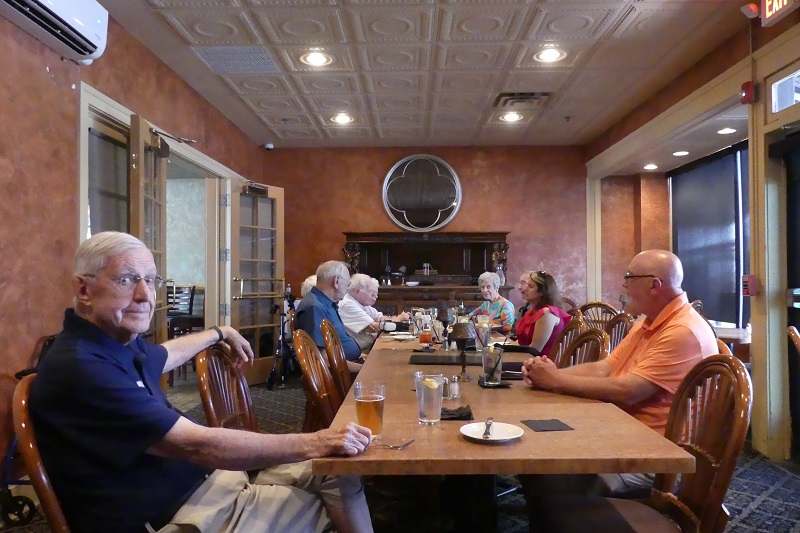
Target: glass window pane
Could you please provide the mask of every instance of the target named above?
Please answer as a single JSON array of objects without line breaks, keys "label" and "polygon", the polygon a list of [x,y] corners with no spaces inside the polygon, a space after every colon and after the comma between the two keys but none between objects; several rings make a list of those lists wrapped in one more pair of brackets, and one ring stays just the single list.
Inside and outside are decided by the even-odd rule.
[{"label": "glass window pane", "polygon": [[258,254],[257,258],[261,260],[275,260],[275,238],[276,232],[273,230],[259,230]]},{"label": "glass window pane", "polygon": [[272,317],[270,313],[273,305],[273,299],[261,299],[253,301],[257,302],[257,308],[258,324],[261,325],[272,323],[271,322]]},{"label": "glass window pane", "polygon": [[258,221],[257,225],[261,228],[275,228],[274,217],[274,200],[270,198],[258,198]]},{"label": "glass window pane", "polygon": [[[258,277],[261,279],[275,279],[275,263],[270,263],[260,262],[258,268]],[[259,283],[259,293],[270,293],[275,292],[275,281],[264,281]]]},{"label": "glass window pane", "polygon": [[240,224],[244,226],[254,226],[254,203],[255,199],[250,196],[240,195]]},{"label": "glass window pane", "polygon": [[255,230],[250,228],[240,227],[240,255],[241,259],[251,259],[255,258],[256,249]]},{"label": "glass window pane", "polygon": [[255,300],[238,300],[239,308],[239,320],[240,326],[250,326],[255,325]]},{"label": "glass window pane", "polygon": [[798,70],[776,82],[772,86],[772,112],[776,113],[796,104],[800,102],[800,70]]},{"label": "glass window pane", "polygon": [[95,130],[90,128],[89,135],[89,235],[109,230],[127,232],[128,228],[128,192],[127,149],[123,144]]}]

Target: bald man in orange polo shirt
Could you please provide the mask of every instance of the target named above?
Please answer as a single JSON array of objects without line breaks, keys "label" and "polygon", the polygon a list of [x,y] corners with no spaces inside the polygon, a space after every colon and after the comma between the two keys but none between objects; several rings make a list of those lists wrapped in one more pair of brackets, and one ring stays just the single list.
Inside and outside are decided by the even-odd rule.
[{"label": "bald man in orange polo shirt", "polygon": [[[703,358],[718,353],[716,340],[711,329],[705,321],[691,306],[682,287],[683,271],[680,259],[670,252],[662,250],[649,250],[640,253],[633,258],[624,277],[624,285],[628,298],[628,312],[644,316],[644,320],[637,322],[630,332],[609,357],[601,361],[559,369],[546,357],[529,358],[524,364],[522,370],[525,382],[537,388],[583,397],[612,402],[663,436],[672,400],[682,380],[693,366]],[[648,474],[601,476],[612,493],[623,493],[652,484],[652,476]]]}]

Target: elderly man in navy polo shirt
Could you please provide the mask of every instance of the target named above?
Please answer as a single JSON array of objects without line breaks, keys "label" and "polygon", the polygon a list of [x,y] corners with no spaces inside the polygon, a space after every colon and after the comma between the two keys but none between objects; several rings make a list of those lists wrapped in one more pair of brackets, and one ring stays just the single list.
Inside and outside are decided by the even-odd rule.
[{"label": "elderly man in navy polo shirt", "polygon": [[305,331],[312,337],[319,348],[324,349],[324,341],[320,326],[322,319],[328,319],[334,327],[343,346],[348,366],[351,372],[358,372],[363,362],[360,348],[354,339],[349,336],[339,314],[337,303],[343,299],[348,289],[350,278],[349,269],[344,262],[331,260],[321,264],[316,271],[317,280],[314,288],[304,296],[297,308],[295,319],[296,327]]},{"label": "elderly man in navy polo shirt", "polygon": [[41,363],[31,391],[30,410],[42,458],[71,529],[78,532],[153,533],[204,532],[321,532],[333,524],[337,531],[372,532],[371,521],[359,478],[311,476],[309,459],[329,455],[355,455],[364,451],[370,442],[371,430],[355,424],[308,434],[265,434],[196,425],[171,406],[159,386],[159,375],[182,364],[206,347],[224,340],[240,363],[252,361],[254,355],[246,339],[226,325],[156,345],[143,340],[140,335],[149,329],[155,306],[155,292],[162,284],[151,253],[139,239],[123,233],[102,232],[82,243],[76,252],[73,281],[75,307],[66,311],[63,329]]}]

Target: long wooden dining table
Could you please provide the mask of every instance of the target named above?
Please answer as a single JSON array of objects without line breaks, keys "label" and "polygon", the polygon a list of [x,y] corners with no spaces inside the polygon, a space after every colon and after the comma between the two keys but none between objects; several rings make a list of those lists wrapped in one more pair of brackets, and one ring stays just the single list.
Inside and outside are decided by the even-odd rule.
[{"label": "long wooden dining table", "polygon": [[[467,367],[474,380],[459,383],[461,398],[442,402],[445,408],[469,406],[477,423],[488,418],[520,427],[524,431],[520,438],[501,443],[480,443],[469,440],[460,433],[460,428],[470,421],[444,419],[438,426],[419,425],[413,375],[418,370],[435,371],[450,376],[460,373],[460,365],[411,365],[409,361],[414,349],[421,348],[415,340],[400,342],[383,335],[371,351],[357,377],[358,381],[381,381],[387,383],[381,442],[400,443],[415,439],[413,444],[402,450],[373,447],[354,457],[327,457],[312,460],[313,473],[328,475],[390,475],[573,474],[638,472],[673,473],[693,472],[696,465],[693,456],[612,404],[532,389],[521,381],[512,381],[509,388],[483,389],[476,382],[483,369],[479,366]],[[331,427],[341,427],[356,420],[355,400],[351,389],[336,416]],[[573,430],[536,432],[523,424],[522,420],[544,420],[558,419]],[[522,361],[526,355],[507,353],[503,359]],[[433,354],[455,354],[439,350]]]}]

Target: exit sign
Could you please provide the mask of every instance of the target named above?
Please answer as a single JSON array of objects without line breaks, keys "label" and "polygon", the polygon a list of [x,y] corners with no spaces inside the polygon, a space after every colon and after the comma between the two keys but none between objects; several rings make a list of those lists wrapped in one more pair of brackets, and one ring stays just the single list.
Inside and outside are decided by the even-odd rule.
[{"label": "exit sign", "polygon": [[797,0],[761,0],[761,16],[762,26],[767,27],[773,25],[800,6],[800,2]]}]

